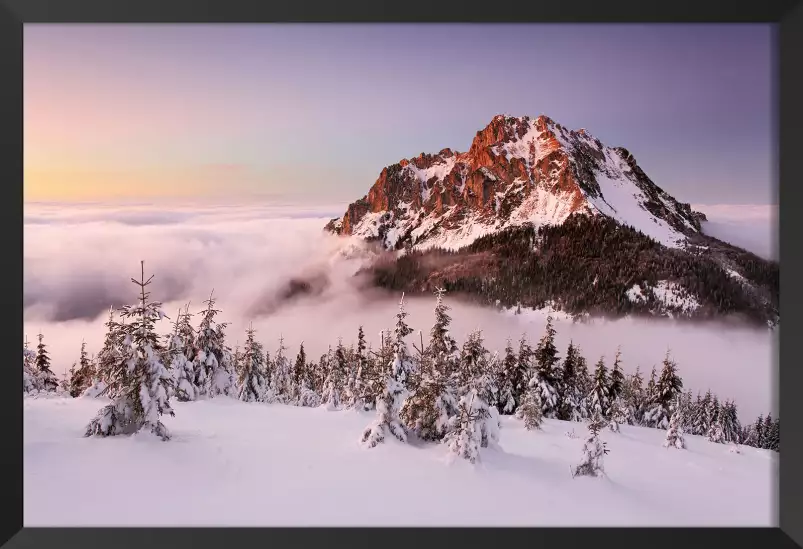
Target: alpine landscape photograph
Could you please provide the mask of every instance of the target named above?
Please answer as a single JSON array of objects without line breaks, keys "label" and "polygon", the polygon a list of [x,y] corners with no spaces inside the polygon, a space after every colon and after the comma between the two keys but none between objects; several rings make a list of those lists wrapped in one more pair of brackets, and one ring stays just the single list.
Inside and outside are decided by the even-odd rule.
[{"label": "alpine landscape photograph", "polygon": [[772,25],[456,24],[33,24],[24,26],[24,231],[23,472],[25,526],[776,526],[780,431],[776,387],[780,322]]}]

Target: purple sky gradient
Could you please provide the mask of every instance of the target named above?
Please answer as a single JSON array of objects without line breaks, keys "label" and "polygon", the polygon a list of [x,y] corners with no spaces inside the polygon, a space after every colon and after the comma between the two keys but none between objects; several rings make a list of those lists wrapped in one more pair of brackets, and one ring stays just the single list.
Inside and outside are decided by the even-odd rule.
[{"label": "purple sky gradient", "polygon": [[[466,151],[473,137],[495,114],[530,115],[546,114],[569,128],[585,128],[608,145],[628,147],[650,178],[684,203],[775,203],[772,59],[773,28],[767,25],[274,25],[25,25],[26,183],[46,190],[83,181],[77,177],[58,179],[62,173],[83,174],[107,191],[133,182],[113,174],[149,173],[155,195],[172,186],[193,189],[187,181],[199,181],[195,195],[280,194],[350,201],[365,194],[383,167],[403,158],[448,147]],[[29,169],[48,173],[39,180],[26,176]]]}]

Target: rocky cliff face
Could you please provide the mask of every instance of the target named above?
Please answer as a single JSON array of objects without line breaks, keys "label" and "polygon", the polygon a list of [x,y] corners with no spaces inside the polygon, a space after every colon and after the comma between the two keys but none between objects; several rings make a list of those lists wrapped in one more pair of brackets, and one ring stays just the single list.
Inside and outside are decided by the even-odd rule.
[{"label": "rocky cliff face", "polygon": [[651,181],[626,149],[607,147],[584,130],[569,130],[547,117],[512,117],[499,115],[476,135],[468,152],[459,153],[447,148],[435,154],[423,154],[385,168],[366,196],[352,203],[341,218],[334,219],[326,226],[331,232],[377,241],[388,250],[410,247],[415,249],[440,248],[455,250],[468,245],[481,236],[519,225],[559,225],[574,213],[606,216],[640,231],[669,247],[683,246],[688,237],[700,231],[699,214],[692,212],[689,205],[678,202]]}]

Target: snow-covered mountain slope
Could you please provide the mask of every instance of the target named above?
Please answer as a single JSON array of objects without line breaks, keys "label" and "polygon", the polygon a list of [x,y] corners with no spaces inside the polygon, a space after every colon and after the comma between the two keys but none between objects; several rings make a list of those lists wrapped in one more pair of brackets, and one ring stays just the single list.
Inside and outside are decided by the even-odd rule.
[{"label": "snow-covered mountain slope", "polygon": [[[571,468],[581,460],[585,424],[546,420],[541,431],[527,432],[519,420],[503,417],[499,449],[481,449],[481,463],[473,466],[463,461],[447,463],[447,448],[441,444],[400,444],[393,440],[369,450],[357,443],[372,414],[241,402],[226,398],[188,403],[173,403],[177,416],[163,420],[174,436],[166,443],[147,435],[101,439],[82,438],[84,427],[104,403],[97,399],[24,399],[24,526],[654,526],[773,526],[778,469],[776,452],[742,446],[737,454],[729,446],[686,435],[687,450],[663,449],[664,430],[623,426],[620,433],[602,432],[610,452],[604,462],[607,478],[571,477]],[[384,504],[378,494],[390,487],[393,503]],[[565,435],[573,430],[578,438]]]},{"label": "snow-covered mountain slope", "polygon": [[458,153],[445,149],[434,155],[425,154],[385,168],[366,196],[350,205],[343,217],[331,221],[326,227],[332,232],[378,241],[388,250],[410,245],[417,249],[442,248],[455,250],[470,244],[481,236],[514,226],[530,223],[536,226],[561,224],[573,213],[607,216],[640,231],[668,247],[682,246],[689,235],[700,232],[699,218],[687,204],[680,203],[653,183],[640,168],[627,149],[608,147],[584,130],[570,130],[546,117],[512,117],[500,115],[476,135],[468,152]]},{"label": "snow-covered mountain slope", "polygon": [[650,180],[625,148],[607,146],[584,130],[571,131],[543,115],[536,118],[496,116],[487,127],[478,132],[466,154],[445,149],[434,155],[425,154],[385,168],[366,196],[351,204],[344,215],[327,223],[326,230],[368,242],[386,251],[412,251],[418,254],[392,253],[369,269],[372,284],[396,291],[429,292],[438,287],[465,294],[489,304],[540,308],[549,303],[574,315],[595,314],[619,316],[631,314],[693,318],[738,318],[772,326],[778,323],[778,265],[701,232],[705,215],[676,200]]}]

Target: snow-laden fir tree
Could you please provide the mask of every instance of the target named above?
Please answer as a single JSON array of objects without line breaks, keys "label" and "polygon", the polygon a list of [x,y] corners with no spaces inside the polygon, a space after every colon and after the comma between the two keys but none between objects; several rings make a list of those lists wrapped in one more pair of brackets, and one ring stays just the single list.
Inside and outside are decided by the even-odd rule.
[{"label": "snow-laden fir tree", "polygon": [[583,446],[583,460],[572,470],[572,476],[589,476],[596,477],[604,475],[603,459],[609,452],[605,443],[599,438],[599,434],[604,426],[604,421],[598,409],[595,409],[588,426],[589,434]]},{"label": "snow-laden fir tree", "polygon": [[94,366],[87,353],[86,348],[86,344],[83,340],[82,343],[78,363],[73,365],[71,372],[68,392],[73,397],[77,397],[81,395],[91,386],[96,375],[94,370]]},{"label": "snow-laden fir tree", "polygon": [[597,411],[602,418],[608,417],[610,403],[609,396],[609,389],[610,385],[607,367],[605,366],[604,357],[601,357],[597,363],[594,374],[592,389],[588,396],[588,403],[589,411],[593,414]]},{"label": "snow-laden fir tree", "polygon": [[[405,321],[407,314],[404,309],[404,296],[402,296],[397,317],[397,322],[392,345],[393,355],[389,364],[385,367],[386,373],[379,393],[376,400],[377,418],[365,430],[361,439],[362,444],[368,447],[374,447],[383,442],[389,436],[393,436],[402,442],[407,442],[407,433],[400,418],[400,411],[408,395],[405,385],[413,368],[412,363],[405,339],[412,331],[407,325]],[[387,360],[382,355],[381,360]]]},{"label": "snow-laden fir tree", "polygon": [[488,362],[488,351],[485,347],[481,332],[478,329],[468,334],[461,351],[458,372],[459,372],[458,379],[459,382],[458,389],[460,396],[467,394],[470,389],[473,381],[486,374],[486,369]]},{"label": "snow-laden fir tree", "polygon": [[59,381],[56,375],[52,372],[50,358],[46,346],[43,341],[44,336],[41,333],[37,335],[38,341],[37,349],[34,361],[36,369],[36,374],[38,378],[38,384],[41,390],[47,392],[57,392],[59,389]]},{"label": "snow-laden fir tree", "polygon": [[403,405],[401,416],[407,428],[424,440],[442,440],[447,433],[450,423],[450,419],[456,415],[458,406],[453,376],[458,360],[456,343],[449,334],[451,319],[448,313],[448,308],[443,302],[444,291],[439,289],[436,293],[435,322],[430,331],[430,338],[427,346],[419,350],[419,377],[415,394],[409,396]]},{"label": "snow-laden fir tree", "polygon": [[564,358],[561,375],[561,387],[562,389],[560,397],[558,418],[567,421],[579,421],[583,419],[584,415],[584,403],[585,397],[582,386],[582,377],[581,366],[584,367],[581,363],[578,348],[570,341]]},{"label": "snow-laden fir tree", "polygon": [[765,426],[766,431],[764,448],[777,452],[780,452],[780,423],[779,418],[772,419],[770,414],[768,417],[771,421],[769,427]]},{"label": "snow-laden fir tree", "polygon": [[683,427],[682,427],[684,420],[682,407],[678,404],[670,419],[663,447],[670,448],[685,449],[685,442],[683,436]]},{"label": "snow-laden fir tree", "polygon": [[307,376],[307,359],[303,340],[299,347],[299,351],[293,364],[292,370],[291,372],[292,384],[296,389],[295,399],[298,400],[299,395],[299,391],[303,384]]},{"label": "snow-laden fir tree", "polygon": [[622,394],[624,390],[626,379],[621,367],[621,348],[617,348],[614,363],[610,375],[610,385],[608,393],[611,404],[618,399]]},{"label": "snow-laden fir tree", "polygon": [[513,379],[514,397],[516,403],[516,407],[518,407],[524,395],[529,389],[529,380],[534,376],[533,365],[533,351],[526,338],[524,333],[519,342],[519,348],[517,354],[517,365]]},{"label": "snow-laden fir tree", "polygon": [[480,449],[482,445],[482,424],[487,420],[488,408],[483,406],[475,406],[476,394],[471,391],[460,399],[456,416],[452,420],[450,429],[444,441],[448,447],[450,454],[476,464],[480,459]]},{"label": "snow-laden fir tree", "polygon": [[686,391],[681,394],[679,404],[682,415],[683,423],[681,427],[685,433],[691,433],[694,414],[695,413],[694,402],[691,391]]},{"label": "snow-laden fir tree", "polygon": [[430,330],[429,353],[433,358],[435,366],[443,376],[450,377],[458,367],[460,353],[457,342],[450,333],[450,328],[452,319],[449,313],[450,308],[444,301],[445,289],[436,289],[435,322]]},{"label": "snow-laden fir tree", "polygon": [[643,406],[640,415],[639,420],[642,425],[648,427],[655,427],[650,418],[650,413],[653,406],[657,400],[656,385],[657,387],[657,372],[655,366],[653,366],[650,378],[647,384]]},{"label": "snow-laden fir tree", "polygon": [[529,387],[534,388],[540,392],[540,399],[542,404],[544,417],[551,418],[557,417],[558,413],[559,397],[561,390],[558,366],[559,360],[557,349],[555,345],[555,339],[556,331],[553,325],[553,318],[548,316],[544,335],[539,342],[534,352],[534,372],[529,381]]},{"label": "snow-laden fir tree", "polygon": [[497,407],[493,404],[496,399],[497,391],[495,384],[495,375],[496,355],[489,355],[481,336],[481,332],[477,331],[469,337],[475,341],[479,359],[477,364],[478,368],[477,375],[470,379],[467,386],[468,394],[472,393],[476,396],[471,400],[473,408],[481,411],[481,418],[478,423],[481,435],[481,447],[486,447],[497,444],[499,439],[500,422]]},{"label": "snow-laden fir tree", "polygon": [[663,362],[663,367],[660,376],[654,386],[654,395],[645,415],[645,423],[649,426],[661,429],[667,429],[669,422],[677,397],[681,394],[683,386],[682,380],[677,374],[676,364],[671,360],[669,351],[668,350]]},{"label": "snow-laden fir tree", "polygon": [[322,400],[324,406],[330,410],[340,410],[343,406],[344,394],[346,386],[348,371],[348,361],[345,348],[340,338],[334,353],[323,389]]},{"label": "snow-laden fir tree", "polygon": [[579,403],[580,415],[582,419],[590,419],[592,413],[590,409],[590,399],[588,398],[593,388],[594,383],[590,373],[586,359],[581,353],[580,348],[577,346],[577,378],[576,382],[579,393]]},{"label": "snow-laden fir tree", "polygon": [[122,349],[125,336],[122,323],[115,320],[114,309],[110,307],[108,319],[105,325],[107,329],[102,347],[95,359],[94,369],[95,373],[91,386],[84,392],[84,396],[95,397],[106,397],[112,399],[116,398],[115,390],[121,386],[120,378],[127,367],[123,364]]},{"label": "snow-laden fir tree", "polygon": [[690,417],[686,419],[689,425],[688,432],[693,435],[701,435],[706,432],[704,424],[704,412],[705,410],[703,402],[703,398],[700,392],[698,392],[696,399],[691,408]]},{"label": "snow-laden fir tree", "polygon": [[286,354],[283,337],[279,338],[279,345],[270,364],[271,377],[269,383],[278,401],[286,403],[291,402],[291,398],[294,391],[292,384],[292,366]]},{"label": "snow-laden fir tree", "polygon": [[517,365],[517,358],[514,352],[511,340],[508,338],[506,346],[504,359],[500,362],[499,374],[497,378],[498,396],[498,401],[497,405],[499,413],[503,415],[512,415],[515,411],[516,407],[515,394],[515,373]]},{"label": "snow-laden fir tree", "polygon": [[394,331],[394,360],[398,362],[397,368],[398,370],[399,380],[404,386],[406,390],[410,389],[409,384],[412,380],[415,369],[415,364],[406,341],[406,337],[414,331],[407,324],[405,319],[410,315],[405,310],[404,295],[402,293],[396,318],[396,325]]},{"label": "snow-laden fir tree", "polygon": [[731,401],[726,401],[720,411],[720,424],[722,429],[724,441],[727,443],[737,443],[741,442],[740,438],[741,428],[739,421],[735,403]]},{"label": "snow-laden fir tree", "polygon": [[70,369],[69,372],[65,369],[62,374],[59,384],[58,393],[62,395],[69,395],[70,391],[70,381],[72,373],[74,373],[76,369],[76,364],[73,364]]},{"label": "snow-laden fir tree", "polygon": [[612,432],[620,432],[620,425],[630,425],[634,423],[634,417],[631,409],[627,404],[624,395],[620,395],[612,403],[609,410],[609,418],[608,426]]},{"label": "snow-laden fir tree", "polygon": [[373,408],[374,402],[370,396],[372,392],[368,386],[376,379],[371,370],[371,363],[368,356],[368,349],[363,327],[361,325],[358,330],[357,346],[353,358],[353,372],[352,393],[353,405],[355,409],[366,411]]},{"label": "snow-laden fir tree", "polygon": [[255,331],[251,325],[246,332],[246,339],[240,361],[240,370],[238,378],[239,393],[237,398],[246,402],[272,402],[273,396],[268,384],[265,357],[262,345],[255,337]]},{"label": "snow-laden fir tree", "polygon": [[692,434],[706,436],[710,427],[714,420],[714,415],[713,396],[709,388],[701,400],[698,394],[698,402],[695,407],[695,413],[692,422]]},{"label": "snow-laden fir tree", "polygon": [[387,373],[387,363],[393,355],[393,345],[392,330],[386,329],[379,332],[379,339],[380,343],[379,350],[375,351],[369,346],[364,363],[359,375],[361,390],[361,399],[364,404],[364,409],[368,411],[376,409],[377,399],[384,390]]},{"label": "snow-laden fir tree", "polygon": [[320,396],[313,389],[312,373],[313,368],[308,364],[305,349],[302,341],[293,368],[293,386],[297,388],[296,391],[295,401],[298,406],[309,407],[318,407],[321,403]]},{"label": "snow-laden fir tree", "polygon": [[764,438],[765,438],[764,427],[764,418],[761,414],[750,428],[747,437],[745,437],[745,444],[757,448],[763,448]]},{"label": "snow-laden fir tree", "polygon": [[170,369],[174,381],[175,395],[178,401],[184,402],[196,400],[198,389],[195,384],[195,367],[192,361],[194,355],[193,344],[193,329],[191,323],[191,318],[188,305],[183,312],[179,308],[174,325],[174,331],[169,337],[167,349],[167,354],[169,358]]},{"label": "snow-laden fir tree", "polygon": [[198,396],[212,397],[230,394],[234,384],[234,374],[231,367],[231,355],[228,351],[225,344],[225,329],[228,324],[216,322],[215,317],[221,312],[215,308],[215,299],[212,292],[209,298],[204,302],[207,307],[202,313],[195,344],[196,354],[193,361],[195,373],[195,385],[198,389]]},{"label": "snow-laden fir tree", "polygon": [[28,342],[26,337],[23,350],[23,393],[34,393],[38,392],[38,379],[34,367],[35,353],[28,348]]},{"label": "snow-laden fir tree", "polygon": [[144,272],[144,262],[141,262],[141,280],[131,279],[140,289],[139,301],[136,305],[124,306],[121,310],[121,317],[129,321],[123,328],[125,335],[120,355],[121,364],[114,366],[111,382],[115,396],[112,403],[103,408],[87,427],[86,436],[106,436],[132,433],[145,430],[164,440],[171,438],[168,431],[161,421],[161,415],[175,415],[168,400],[172,390],[172,378],[161,360],[163,350],[155,329],[155,323],[165,317],[161,310],[161,303],[149,300],[150,293],[145,290],[152,281],[153,275],[145,281]]},{"label": "snow-laden fir tree", "polygon": [[633,375],[628,377],[625,384],[624,393],[624,397],[625,405],[631,410],[634,425],[640,424],[645,408],[646,395],[643,386],[643,378],[641,374],[640,366],[637,366],[636,370]]},{"label": "snow-laden fir tree", "polygon": [[726,441],[725,432],[723,426],[723,420],[722,407],[717,396],[715,394],[709,402],[707,411],[706,412],[706,417],[709,418],[709,426],[705,434],[708,438],[709,441],[717,443],[725,443]]},{"label": "snow-laden fir tree", "polygon": [[519,406],[516,411],[516,417],[523,420],[525,428],[528,430],[540,429],[543,418],[543,408],[540,398],[540,391],[532,388],[525,393]]}]

